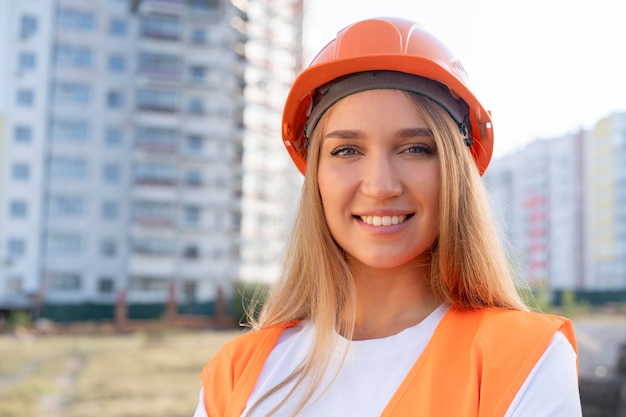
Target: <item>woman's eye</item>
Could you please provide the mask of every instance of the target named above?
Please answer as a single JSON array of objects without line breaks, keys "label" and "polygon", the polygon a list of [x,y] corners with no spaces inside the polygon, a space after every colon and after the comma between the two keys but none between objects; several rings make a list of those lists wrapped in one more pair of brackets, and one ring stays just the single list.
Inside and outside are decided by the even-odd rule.
[{"label": "woman's eye", "polygon": [[331,153],[332,156],[351,156],[356,154],[356,149],[350,146],[342,146],[332,150]]},{"label": "woman's eye", "polygon": [[432,154],[434,153],[431,147],[425,144],[413,144],[406,147],[405,151],[412,154],[420,154],[424,153],[427,154]]}]

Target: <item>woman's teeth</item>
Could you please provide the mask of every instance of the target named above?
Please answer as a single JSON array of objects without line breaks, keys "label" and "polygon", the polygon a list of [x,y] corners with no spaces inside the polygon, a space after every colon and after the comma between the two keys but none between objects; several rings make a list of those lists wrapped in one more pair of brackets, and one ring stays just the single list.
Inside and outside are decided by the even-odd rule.
[{"label": "woman's teeth", "polygon": [[400,216],[360,216],[361,220],[365,223],[369,225],[378,226],[386,226],[395,225],[403,222],[407,217],[405,214]]}]

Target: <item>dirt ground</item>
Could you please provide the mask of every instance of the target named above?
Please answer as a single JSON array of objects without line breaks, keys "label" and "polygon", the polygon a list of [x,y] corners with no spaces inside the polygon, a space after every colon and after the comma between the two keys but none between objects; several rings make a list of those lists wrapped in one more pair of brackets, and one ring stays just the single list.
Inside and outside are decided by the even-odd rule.
[{"label": "dirt ground", "polygon": [[0,335],[0,417],[92,417],[98,415],[113,417],[191,417],[197,404],[200,385],[199,374],[203,366],[223,344],[241,331],[189,331],[160,329],[126,334],[73,334],[36,336],[26,333]]}]

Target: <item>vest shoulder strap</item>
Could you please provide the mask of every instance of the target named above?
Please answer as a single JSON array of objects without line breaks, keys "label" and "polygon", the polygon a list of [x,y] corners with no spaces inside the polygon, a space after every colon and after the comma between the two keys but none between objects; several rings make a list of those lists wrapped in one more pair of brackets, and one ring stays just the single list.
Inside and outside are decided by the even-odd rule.
[{"label": "vest shoulder strap", "polygon": [[200,375],[204,391],[204,401],[207,412],[210,417],[239,417],[245,408],[248,399],[262,370],[264,363],[277,342],[283,330],[295,325],[298,321],[292,321],[282,324],[246,333],[225,344],[203,369]]}]

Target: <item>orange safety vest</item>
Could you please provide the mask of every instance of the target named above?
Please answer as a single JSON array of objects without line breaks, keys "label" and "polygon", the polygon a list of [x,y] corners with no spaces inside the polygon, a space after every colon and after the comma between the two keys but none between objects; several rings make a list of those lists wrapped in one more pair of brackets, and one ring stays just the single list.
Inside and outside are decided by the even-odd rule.
[{"label": "orange safety vest", "polygon": [[[402,416],[461,417],[503,417],[516,394],[537,362],[549,345],[556,332],[561,330],[577,353],[577,347],[572,325],[569,320],[552,315],[488,308],[465,312],[451,307],[435,330],[430,341],[385,408],[380,417]],[[205,406],[209,417],[240,417],[266,360],[278,340],[283,330],[296,324],[296,321],[245,334],[226,344],[205,367],[201,373]]]}]

